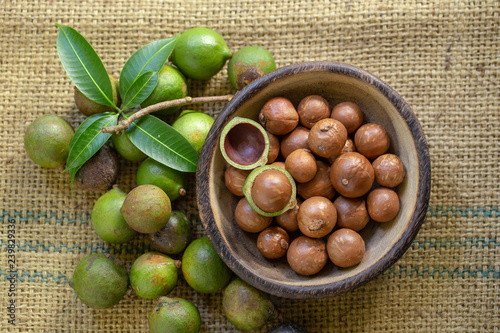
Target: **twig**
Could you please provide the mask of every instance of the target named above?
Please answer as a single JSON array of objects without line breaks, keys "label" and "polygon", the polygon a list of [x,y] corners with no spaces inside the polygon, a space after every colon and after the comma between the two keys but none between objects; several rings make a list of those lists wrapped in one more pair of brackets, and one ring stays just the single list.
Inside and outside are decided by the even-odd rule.
[{"label": "twig", "polygon": [[189,96],[185,98],[162,102],[146,107],[138,111],[126,119],[123,119],[116,125],[103,128],[102,133],[117,133],[121,132],[125,130],[129,127],[131,123],[140,118],[150,113],[171,107],[176,106],[181,106],[191,104],[203,103],[210,102],[217,102],[230,101],[233,95],[222,95],[224,96],[219,96],[197,97],[193,98]]}]

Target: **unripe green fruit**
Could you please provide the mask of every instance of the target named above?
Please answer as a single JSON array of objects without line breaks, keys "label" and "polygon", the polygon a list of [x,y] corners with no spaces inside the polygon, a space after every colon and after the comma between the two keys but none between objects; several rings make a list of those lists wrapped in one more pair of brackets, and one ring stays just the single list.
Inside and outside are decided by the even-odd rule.
[{"label": "unripe green fruit", "polygon": [[167,224],[171,214],[171,205],[170,200],[166,193],[159,187],[152,185],[141,185],[130,191],[125,200],[121,209],[121,213],[131,228],[141,233],[153,233],[158,231],[164,227]]},{"label": "unripe green fruit", "polygon": [[[165,101],[169,101],[186,97],[188,93],[186,79],[182,73],[177,69],[168,65],[164,65],[160,71],[157,85],[149,97],[141,103],[142,108]],[[167,115],[175,112],[179,110],[181,106],[176,106],[154,112],[155,115]]]},{"label": "unripe green fruit", "polygon": [[167,255],[155,252],[150,252],[144,254],[137,258],[131,267],[130,274],[130,283],[136,294],[140,297],[148,299],[155,299],[168,293],[176,286],[178,277],[178,269],[180,265],[180,261],[175,261],[169,257]]},{"label": "unripe green fruit", "polygon": [[[114,110],[113,106],[110,106],[99,104],[89,99],[75,87],[74,90],[74,95],[75,103],[80,112],[86,116],[90,116],[94,114],[101,113]],[[121,102],[121,98],[119,92],[119,83],[110,74],[109,77],[111,81],[113,92],[113,100],[116,106],[120,106]]]},{"label": "unripe green fruit", "polygon": [[113,145],[115,149],[121,156],[127,160],[136,162],[141,161],[147,158],[147,155],[137,148],[131,141],[126,131],[124,131],[119,135],[113,134],[111,138]]},{"label": "unripe green fruit", "polygon": [[245,331],[258,329],[268,322],[275,314],[275,308],[268,295],[258,290],[241,279],[237,278],[229,283],[223,292],[223,311],[227,319],[237,328]]},{"label": "unripe green fruit", "polygon": [[157,301],[157,305],[152,311],[149,316],[149,333],[195,333],[199,332],[201,324],[201,318],[198,309],[190,301],[180,298],[159,297]]},{"label": "unripe green fruit", "polygon": [[216,74],[221,70],[225,63],[231,56],[231,52],[228,47],[222,36],[213,30],[203,27],[197,27],[188,30],[181,34],[177,41],[172,54],[172,61],[180,70],[183,74],[192,79],[199,80],[207,80]]},{"label": "unripe green fruit", "polygon": [[195,111],[191,110],[183,110],[179,116],[172,125],[172,127],[185,137],[189,143],[193,146],[198,153],[200,153],[206,138],[210,129],[214,122],[214,119],[209,115],[202,112]]},{"label": "unripe green fruit", "polygon": [[98,199],[93,208],[91,217],[93,227],[98,236],[107,242],[115,244],[125,243],[132,239],[136,234],[138,233],[129,226],[121,214],[120,210],[127,195],[128,194],[118,188],[113,188],[104,194]]},{"label": "unripe green fruit", "polygon": [[75,290],[77,295],[83,303],[92,308],[101,309],[112,307],[120,301],[125,294],[128,288],[128,276],[126,271],[120,261],[106,254],[99,253],[91,255],[82,259],[76,267],[69,285]]},{"label": "unripe green fruit", "polygon": [[173,169],[149,157],[141,163],[137,171],[136,181],[138,185],[144,185],[148,184],[157,186],[163,190],[168,196],[171,201],[175,200],[181,196],[185,196],[186,192],[185,188],[187,183],[187,174],[183,172]]},{"label": "unripe green fruit", "polygon": [[193,289],[201,293],[215,293],[221,291],[228,283],[232,275],[231,271],[220,258],[213,247],[208,237],[204,236],[191,242],[184,252],[182,259],[182,270],[184,278]]},{"label": "unripe green fruit", "polygon": [[42,167],[49,168],[60,168],[65,166],[70,144],[74,134],[74,130],[68,122],[59,116],[53,115],[45,115],[38,118],[27,127],[24,137],[24,146],[27,153],[31,160]]},{"label": "unripe green fruit", "polygon": [[260,46],[249,46],[241,49],[234,53],[228,64],[228,76],[233,87],[240,90],[251,82],[267,73],[268,73],[276,69],[275,61],[272,55],[267,50]]}]

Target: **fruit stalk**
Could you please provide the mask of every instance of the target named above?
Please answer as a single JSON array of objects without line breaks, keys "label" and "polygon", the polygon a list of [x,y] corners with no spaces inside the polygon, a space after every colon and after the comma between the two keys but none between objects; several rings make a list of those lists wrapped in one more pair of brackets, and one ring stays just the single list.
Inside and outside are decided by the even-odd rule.
[{"label": "fruit stalk", "polygon": [[193,98],[188,96],[184,98],[168,101],[161,102],[141,109],[127,118],[122,120],[116,125],[103,128],[103,133],[119,133],[125,130],[129,127],[131,123],[140,118],[150,113],[174,106],[180,106],[192,104],[211,102],[217,102],[230,101],[234,95],[228,94],[229,95],[217,96],[197,97]]}]

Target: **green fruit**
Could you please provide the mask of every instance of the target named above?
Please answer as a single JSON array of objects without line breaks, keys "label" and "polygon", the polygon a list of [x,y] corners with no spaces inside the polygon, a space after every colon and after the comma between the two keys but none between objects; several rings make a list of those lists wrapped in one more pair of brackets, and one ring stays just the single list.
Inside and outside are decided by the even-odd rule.
[{"label": "green fruit", "polygon": [[213,247],[209,239],[205,236],[195,240],[188,246],[184,252],[182,259],[182,272],[185,279],[193,289],[201,293],[215,293],[221,291],[228,283],[232,275],[231,271],[220,258]]},{"label": "green fruit", "polygon": [[191,223],[185,214],[179,211],[172,211],[170,218],[166,226],[159,231],[148,235],[153,247],[158,251],[169,254],[179,254],[185,249],[191,240],[193,235],[193,231]]},{"label": "green fruit", "polygon": [[171,205],[170,200],[166,193],[159,187],[152,185],[142,185],[131,190],[125,199],[121,209],[121,213],[131,228],[141,233],[153,233],[158,231],[164,227],[167,224],[171,214]]},{"label": "green fruit", "polygon": [[107,242],[115,244],[124,243],[132,239],[137,233],[135,230],[131,229],[121,214],[120,210],[127,195],[126,193],[118,188],[113,188],[101,196],[94,205],[91,216],[93,228],[98,235],[100,237]]},{"label": "green fruit", "polygon": [[130,140],[126,131],[125,131],[120,135],[113,134],[111,138],[114,147],[118,153],[124,158],[131,161],[138,162],[144,160],[148,156],[137,148]]},{"label": "green fruit", "polygon": [[172,61],[180,70],[183,74],[190,78],[198,80],[207,80],[216,74],[221,70],[225,63],[231,56],[231,52],[228,47],[222,36],[216,32],[210,29],[202,27],[197,27],[185,31],[178,39],[172,53]]},{"label": "green fruit", "polygon": [[[186,97],[188,93],[186,79],[180,71],[173,67],[165,64],[160,71],[157,85],[149,97],[141,103],[142,108],[165,101],[169,101]],[[167,115],[175,112],[179,110],[181,106],[176,106],[154,112],[155,115]]]},{"label": "green fruit", "polygon": [[118,156],[114,150],[106,145],[104,145],[87,161],[83,164],[76,174],[74,179],[76,184],[84,190],[98,193],[109,190],[116,182],[119,174],[120,166]]},{"label": "green fruit", "polygon": [[200,153],[206,138],[210,129],[214,122],[213,118],[207,114],[201,112],[190,110],[184,110],[174,122],[172,125],[172,127],[185,137],[188,141],[195,149],[199,153]]},{"label": "green fruit", "polygon": [[268,295],[258,290],[242,280],[238,278],[230,282],[223,292],[223,312],[228,320],[237,328],[245,331],[258,329],[268,322],[275,314],[275,308]]},{"label": "green fruit", "polygon": [[173,201],[186,194],[187,174],[183,172],[173,169],[149,157],[141,163],[137,171],[136,181],[138,185],[142,185],[149,184],[157,186],[163,190],[167,194],[171,201]]},{"label": "green fruit", "polygon": [[232,85],[237,89],[241,89],[254,80],[276,69],[275,61],[272,55],[267,50],[260,46],[249,46],[241,49],[234,53],[228,64],[228,76]]},{"label": "green fruit", "polygon": [[131,267],[130,274],[130,283],[136,294],[140,297],[148,299],[155,299],[168,293],[176,286],[178,277],[178,268],[180,265],[180,261],[175,261],[169,257],[167,255],[155,252],[150,252],[144,254],[137,258]]},{"label": "green fruit", "polygon": [[112,307],[120,301],[125,294],[128,288],[128,276],[126,270],[118,259],[116,259],[106,254],[99,253],[91,255],[82,259],[76,267],[69,285],[75,290],[77,295],[83,303],[92,308],[101,309]]},{"label": "green fruit", "polygon": [[[75,103],[80,112],[88,117],[94,114],[115,110],[112,106],[102,105],[95,102],[89,99],[75,87],[74,90],[74,95]],[[113,100],[116,106],[120,107],[121,100],[119,92],[119,84],[110,74],[109,76],[111,81],[113,92]]]},{"label": "green fruit", "polygon": [[201,318],[198,309],[191,302],[181,298],[160,297],[157,301],[157,305],[152,311],[149,316],[149,333],[195,333],[199,332],[201,324]]},{"label": "green fruit", "polygon": [[27,127],[24,137],[24,146],[27,153],[31,160],[42,167],[49,168],[59,168],[64,167],[69,150],[70,143],[74,134],[74,130],[68,122],[59,116],[51,115],[45,115],[38,118]]}]

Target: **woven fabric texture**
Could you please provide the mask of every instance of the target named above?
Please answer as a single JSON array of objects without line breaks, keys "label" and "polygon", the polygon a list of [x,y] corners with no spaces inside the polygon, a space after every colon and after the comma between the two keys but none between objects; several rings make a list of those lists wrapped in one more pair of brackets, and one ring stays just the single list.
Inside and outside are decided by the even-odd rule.
[{"label": "woven fabric texture", "polygon": [[[78,260],[92,253],[105,252],[118,256],[130,267],[135,258],[151,248],[142,236],[124,245],[110,245],[99,238],[92,229],[90,211],[99,196],[74,187],[72,196],[68,174],[39,167],[28,158],[23,145],[23,135],[27,125],[43,114],[56,114],[68,120],[75,129],[84,119],[74,105],[72,83],[62,67],[56,51],[57,23],[74,27],[93,45],[108,70],[116,77],[130,55],[143,45],[157,39],[167,38],[196,26],[210,27],[222,34],[232,51],[250,45],[262,45],[274,55],[278,66],[313,60],[341,61],[366,69],[396,89],[412,107],[422,125],[429,145],[432,167],[431,199],[425,222],[411,247],[396,264],[380,276],[355,291],[335,297],[316,300],[273,299],[285,320],[292,320],[315,332],[500,332],[500,37],[500,5],[498,1],[359,1],[355,0],[243,1],[218,0],[14,1],[0,1],[0,95],[0,190],[1,204],[0,301],[1,307],[0,330],[8,332],[147,332],[147,316],[155,302],[141,299],[130,291],[117,306],[104,310],[92,310],[77,299],[68,284]],[[171,294],[191,300],[200,309],[203,332],[237,332],[222,314],[221,294],[205,295],[193,291],[182,278]],[[227,66],[208,82],[188,81],[191,96],[225,95],[234,91],[227,77]],[[197,236],[204,235],[195,200],[194,175],[189,178],[188,195],[174,202],[174,208],[186,212],[195,225]],[[134,187],[137,163],[123,161],[118,184],[126,192]],[[216,117],[225,104],[216,103],[190,106]],[[9,257],[9,224],[15,228],[15,257]],[[8,323],[10,313],[15,313],[15,326]],[[279,321],[275,320],[259,331],[264,332]],[[11,280],[11,269],[17,270],[17,279]],[[7,309],[13,300],[15,311]]]}]

